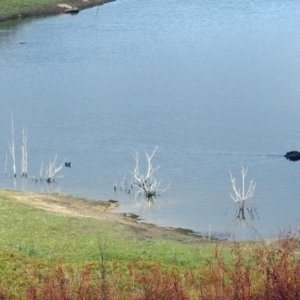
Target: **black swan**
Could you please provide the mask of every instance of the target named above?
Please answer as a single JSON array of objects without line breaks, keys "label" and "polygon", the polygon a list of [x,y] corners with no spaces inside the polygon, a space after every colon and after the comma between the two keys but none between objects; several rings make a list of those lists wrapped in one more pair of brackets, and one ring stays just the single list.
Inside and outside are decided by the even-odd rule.
[{"label": "black swan", "polygon": [[286,153],[285,156],[287,159],[292,161],[296,161],[300,160],[300,152],[296,151],[290,151]]}]

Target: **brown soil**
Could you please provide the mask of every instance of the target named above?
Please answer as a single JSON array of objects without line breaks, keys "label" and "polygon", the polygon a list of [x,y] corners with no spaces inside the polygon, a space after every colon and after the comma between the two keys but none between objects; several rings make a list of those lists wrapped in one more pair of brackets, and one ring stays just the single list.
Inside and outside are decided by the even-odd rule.
[{"label": "brown soil", "polygon": [[136,215],[129,213],[113,213],[113,211],[119,204],[113,200],[105,201],[88,199],[69,196],[64,196],[56,194],[39,194],[3,191],[0,192],[1,196],[8,200],[18,201],[34,207],[48,211],[52,213],[81,218],[94,218],[110,224],[111,228],[123,228],[119,233],[123,235],[125,231],[128,238],[149,239],[166,239],[188,243],[211,242],[213,241],[193,235],[191,230],[179,228],[172,228],[158,227],[152,224],[144,223],[139,221]]},{"label": "brown soil", "polygon": [[28,9],[24,9],[24,11],[17,14],[15,14],[0,18],[0,21],[5,21],[15,19],[19,19],[27,17],[40,16],[53,15],[57,14],[61,14],[65,12],[66,8],[60,7],[59,8],[58,4],[65,4],[69,5],[73,7],[77,7],[80,11],[81,10],[95,6],[102,5],[106,3],[116,1],[114,0],[68,0],[64,1],[56,1],[58,2],[35,7],[29,10]]}]

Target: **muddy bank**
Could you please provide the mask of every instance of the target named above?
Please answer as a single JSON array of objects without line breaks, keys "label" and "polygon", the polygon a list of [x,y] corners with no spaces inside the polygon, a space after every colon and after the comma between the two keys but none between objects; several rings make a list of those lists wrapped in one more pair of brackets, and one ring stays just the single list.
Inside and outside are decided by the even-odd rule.
[{"label": "muddy bank", "polygon": [[[140,222],[137,215],[130,213],[114,213],[114,209],[118,207],[118,202],[113,200],[104,201],[88,199],[80,197],[74,197],[69,195],[49,194],[39,194],[26,192],[26,193],[16,191],[0,190],[0,199],[7,200],[11,202],[21,202],[36,209],[41,209],[50,213],[63,215],[68,217],[83,218],[90,218],[97,219],[100,223],[104,222],[109,225],[110,230],[114,232],[113,234],[117,236],[118,232],[117,228],[123,228],[119,233],[120,237],[135,238],[141,240],[156,239],[160,239],[185,242],[190,244],[202,242],[205,243],[210,243],[214,241],[199,236],[195,236],[192,231],[188,229],[165,227],[159,227],[152,224]],[[108,236],[111,232],[107,232]]]},{"label": "muddy bank", "polygon": [[115,1],[116,0],[69,0],[65,1],[58,1],[54,3],[50,3],[42,5],[39,5],[31,7],[20,7],[18,13],[7,14],[6,16],[2,17],[0,15],[0,22],[16,19],[20,19],[28,17],[41,16],[46,16],[60,14],[64,13],[67,9],[60,4],[64,4],[71,7],[75,7],[79,9],[79,11],[88,8],[96,6]]}]

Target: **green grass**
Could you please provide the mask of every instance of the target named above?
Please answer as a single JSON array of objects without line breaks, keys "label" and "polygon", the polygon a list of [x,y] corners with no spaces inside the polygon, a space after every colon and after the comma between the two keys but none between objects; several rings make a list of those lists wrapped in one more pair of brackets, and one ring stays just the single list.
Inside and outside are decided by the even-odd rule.
[{"label": "green grass", "polygon": [[155,239],[151,239],[139,240],[135,238],[126,237],[126,232],[128,229],[125,225],[108,220],[102,220],[90,218],[67,216],[57,214],[33,207],[26,204],[14,201],[2,193],[2,198],[0,192],[0,247],[15,252],[24,254],[27,256],[45,259],[56,262],[73,263],[83,263],[97,261],[99,257],[99,245],[104,244],[107,250],[107,259],[110,260],[118,259],[120,261],[138,260],[143,261],[157,261],[163,264],[174,264],[185,266],[196,266],[200,255],[204,255],[206,247],[201,246],[201,254],[199,254],[199,246],[191,245],[169,240]]},{"label": "green grass", "polygon": [[[184,235],[172,234],[165,230],[149,231],[154,234],[151,238],[147,230],[151,230],[151,226],[142,226],[113,216],[109,213],[101,212],[101,205],[97,202],[70,196],[24,194],[20,192],[0,191],[0,299],[67,299],[177,299],[224,299],[294,299],[300,292],[299,282],[300,265],[294,251],[298,250],[300,242],[298,238],[288,233],[282,239],[268,247],[262,243],[249,242],[239,243],[205,243],[201,240]],[[41,204],[59,208],[60,214],[38,208]],[[45,298],[45,290],[59,296]],[[78,213],[78,209],[84,216],[80,217],[70,213]],[[101,298],[98,293],[108,293]]]},{"label": "green grass", "polygon": [[24,14],[30,12],[28,11],[34,10],[42,6],[54,3],[59,3],[59,1],[55,0],[0,0],[0,18],[1,18],[14,15]]},{"label": "green grass", "polygon": [[62,1],[56,0],[0,0],[0,20],[15,19],[19,18],[21,16],[22,18],[27,16],[44,15],[62,12],[62,9],[57,9],[57,4],[62,3],[82,8],[82,7],[94,5],[100,5],[108,1],[106,0],[89,0],[88,2],[84,2],[79,0],[66,0]]},{"label": "green grass", "polygon": [[[165,268],[198,268],[200,260],[205,261],[213,259],[212,245],[203,245],[200,240],[198,244],[188,244],[184,242],[174,241],[170,238],[140,238],[128,233],[131,227],[109,218],[100,219],[89,217],[78,217],[59,214],[43,210],[28,204],[15,200],[27,196],[21,192],[5,191],[0,191],[0,285],[5,282],[5,286],[11,295],[17,295],[21,290],[26,288],[30,282],[39,280],[56,267],[62,265],[66,268],[82,268],[86,265],[99,266],[101,252],[100,248],[104,249],[105,262],[109,271],[117,260],[119,270],[126,270],[128,263],[138,264],[140,268],[147,268],[152,265],[158,263]],[[55,201],[76,201],[88,204],[88,200],[67,196],[55,196]]]}]

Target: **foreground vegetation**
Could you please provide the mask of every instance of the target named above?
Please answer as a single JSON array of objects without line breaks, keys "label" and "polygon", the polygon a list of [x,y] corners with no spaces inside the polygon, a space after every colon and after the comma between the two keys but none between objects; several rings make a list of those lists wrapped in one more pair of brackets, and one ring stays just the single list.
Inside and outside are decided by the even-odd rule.
[{"label": "foreground vegetation", "polygon": [[109,213],[108,204],[69,196],[25,194],[11,191],[0,191],[0,258],[0,299],[63,299],[175,299],[300,299],[300,264],[297,257],[298,239],[288,233],[268,244],[264,242],[218,243],[187,235],[174,230],[163,229],[145,224],[140,224],[128,218]]}]

